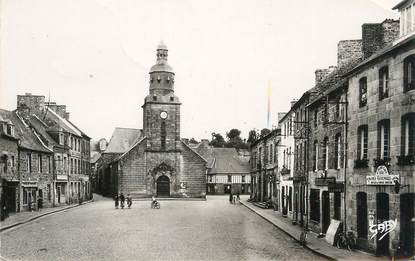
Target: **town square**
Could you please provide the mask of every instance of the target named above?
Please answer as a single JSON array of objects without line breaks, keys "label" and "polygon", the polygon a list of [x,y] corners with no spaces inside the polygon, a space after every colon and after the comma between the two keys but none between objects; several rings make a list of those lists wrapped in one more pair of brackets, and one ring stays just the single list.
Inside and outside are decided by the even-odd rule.
[{"label": "town square", "polygon": [[415,0],[288,1],[272,0],[257,2],[246,0],[185,1],[47,0],[0,1],[0,260],[415,260]]}]

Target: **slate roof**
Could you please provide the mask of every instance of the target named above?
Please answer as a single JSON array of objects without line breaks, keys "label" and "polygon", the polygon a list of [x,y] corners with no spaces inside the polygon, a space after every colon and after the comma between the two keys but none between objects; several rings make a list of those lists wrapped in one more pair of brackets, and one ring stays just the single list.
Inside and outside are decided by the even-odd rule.
[{"label": "slate roof", "polygon": [[101,155],[102,154],[97,151],[91,151],[91,154],[90,163],[94,164],[95,163],[96,163],[101,156]]},{"label": "slate roof", "polygon": [[63,130],[77,136],[81,137],[83,133],[76,127],[70,122],[62,117],[58,115],[58,114],[48,107],[46,107],[45,119],[50,120],[57,123]]},{"label": "slate roof", "polygon": [[39,136],[38,136],[32,131],[28,125],[26,125],[20,117],[15,111],[9,111],[0,109],[0,114],[2,118],[6,120],[10,120],[14,125],[15,129],[15,135],[20,141],[19,147],[31,150],[42,152],[51,153],[52,151],[46,147],[46,145],[42,143]]},{"label": "slate roof", "polygon": [[128,150],[140,139],[142,135],[142,131],[140,129],[124,128],[116,127],[118,128],[115,128],[111,138],[107,147],[107,148],[104,153],[124,153]]},{"label": "slate roof", "polygon": [[210,172],[211,174],[218,173],[224,174],[229,173],[229,174],[236,173],[250,173],[250,169],[249,162],[243,160],[239,157],[238,153],[235,148],[213,148],[213,155],[214,161],[213,166]]},{"label": "slate roof", "polygon": [[48,133],[47,130],[48,126],[35,115],[32,115],[29,120],[29,121],[31,125],[46,141],[47,145],[55,145],[56,143],[53,139]]}]

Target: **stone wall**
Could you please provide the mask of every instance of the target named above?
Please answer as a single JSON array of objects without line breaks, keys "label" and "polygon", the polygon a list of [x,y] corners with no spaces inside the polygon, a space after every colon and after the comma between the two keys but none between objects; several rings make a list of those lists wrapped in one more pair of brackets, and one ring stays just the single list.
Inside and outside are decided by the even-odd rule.
[{"label": "stone wall", "polygon": [[[366,176],[375,174],[376,170],[374,164],[374,159],[378,157],[378,148],[377,144],[378,134],[378,121],[386,119],[390,120],[390,162],[389,172],[399,176],[401,185],[409,185],[408,189],[401,192],[401,195],[405,193],[414,193],[415,179],[414,175],[415,171],[415,165],[400,166],[397,164],[398,158],[401,154],[402,142],[401,138],[402,124],[402,116],[410,112],[415,112],[415,91],[411,91],[404,93],[403,86],[403,60],[408,56],[415,53],[414,47],[406,46],[395,52],[393,56],[385,56],[377,62],[366,66],[362,68],[349,79],[349,88],[348,95],[349,105],[348,170],[348,197],[347,201],[348,229],[356,230],[357,222],[356,193],[361,192],[367,193],[367,204],[368,210],[374,213],[376,218],[377,207],[376,206],[376,194],[381,192],[389,194],[389,219],[398,221],[398,226],[390,235],[391,239],[389,243],[390,248],[392,248],[392,241],[399,239],[400,224],[399,203],[399,195],[393,191],[393,186],[366,186]],[[355,160],[358,158],[357,153],[357,144],[358,140],[357,133],[358,127],[362,125],[368,125],[368,155],[369,163],[367,168],[355,168]],[[389,97],[379,100],[379,69],[387,65],[389,69]],[[367,105],[363,107],[359,107],[359,80],[363,77],[367,77]],[[372,240],[363,240],[367,249],[376,249],[376,241]],[[368,237],[371,237],[370,231]]]},{"label": "stone wall", "polygon": [[362,40],[341,40],[343,41],[339,41],[338,45],[337,54],[337,67],[340,68],[344,66],[353,60],[357,59],[363,56],[362,51]]}]

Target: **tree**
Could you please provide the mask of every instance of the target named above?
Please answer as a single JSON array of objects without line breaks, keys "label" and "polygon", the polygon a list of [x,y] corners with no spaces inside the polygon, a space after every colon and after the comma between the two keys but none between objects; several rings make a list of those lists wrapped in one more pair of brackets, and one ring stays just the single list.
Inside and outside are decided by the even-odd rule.
[{"label": "tree", "polygon": [[224,147],[226,143],[223,137],[220,133],[212,133],[212,138],[209,144],[210,145],[214,147]]},{"label": "tree", "polygon": [[266,128],[265,128],[261,130],[260,135],[262,137],[266,136],[267,135],[272,131]]},{"label": "tree", "polygon": [[258,138],[258,136],[256,130],[252,129],[254,130],[249,131],[248,140],[246,141],[250,144],[254,143]]}]

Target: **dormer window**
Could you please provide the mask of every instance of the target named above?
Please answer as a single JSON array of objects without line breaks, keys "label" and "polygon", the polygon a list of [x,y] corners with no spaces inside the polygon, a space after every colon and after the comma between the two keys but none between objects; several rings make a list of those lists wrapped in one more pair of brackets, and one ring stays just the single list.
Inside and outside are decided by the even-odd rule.
[{"label": "dormer window", "polygon": [[153,77],[150,77],[150,83],[153,83]]},{"label": "dormer window", "polygon": [[168,84],[170,81],[170,77],[168,75],[167,80]]},{"label": "dormer window", "polygon": [[11,136],[14,136],[14,125],[9,123],[8,122],[6,129],[6,133]]},{"label": "dormer window", "polygon": [[64,145],[64,134],[63,133],[59,133],[59,143],[60,145]]},{"label": "dormer window", "polygon": [[157,78],[157,80],[160,84],[161,81],[161,77],[159,76]]},{"label": "dormer window", "polygon": [[153,96],[153,101],[157,101],[157,96]]},{"label": "dormer window", "polygon": [[174,101],[174,97],[170,97],[170,101]]}]

